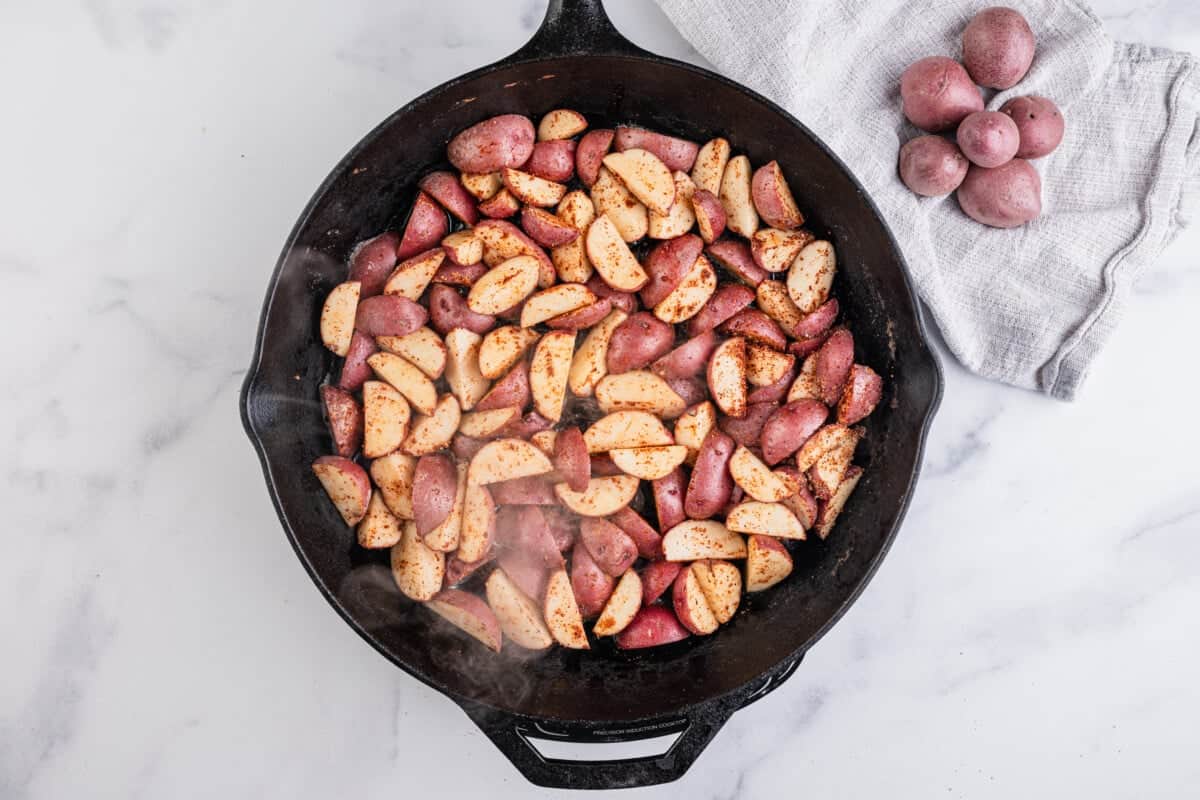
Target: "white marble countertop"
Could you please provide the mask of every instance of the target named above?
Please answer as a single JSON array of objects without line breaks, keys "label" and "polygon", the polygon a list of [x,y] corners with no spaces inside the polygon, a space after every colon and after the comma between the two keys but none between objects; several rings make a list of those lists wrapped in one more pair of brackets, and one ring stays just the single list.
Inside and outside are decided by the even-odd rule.
[{"label": "white marble countertop", "polygon": [[[2,345],[10,376],[3,403],[5,554],[0,560],[0,798],[379,798],[432,796],[513,797],[537,794],[450,701],[399,672],[358,638],[315,591],[281,532],[235,410],[266,282],[282,242],[311,191],[357,139],[409,97],[517,48],[540,20],[543,0],[358,0],[320,3],[85,0],[80,4],[8,3],[0,12],[0,65],[8,114],[0,130],[1,270],[7,289]],[[898,544],[859,602],[771,698],[736,715],[681,783],[633,794],[699,797],[1178,797],[1196,791],[1200,648],[1200,433],[1189,412],[1198,392],[1195,321],[1200,301],[1200,230],[1191,229],[1146,274],[1078,402],[1068,405],[973,378],[948,359],[946,398],[932,434],[925,474]],[[1116,36],[1200,52],[1200,14],[1189,0],[1106,0],[1097,6]],[[611,16],[630,37],[654,51],[697,59],[648,0],[611,0]]]}]

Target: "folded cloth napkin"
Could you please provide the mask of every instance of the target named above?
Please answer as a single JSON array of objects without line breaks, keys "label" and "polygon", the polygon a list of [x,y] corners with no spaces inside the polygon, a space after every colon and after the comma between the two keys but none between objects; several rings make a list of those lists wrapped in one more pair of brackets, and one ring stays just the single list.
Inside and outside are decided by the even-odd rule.
[{"label": "folded cloth napkin", "polygon": [[1186,212],[1200,192],[1200,138],[1196,134],[1200,102],[1200,76],[1191,56],[1109,39],[1096,15],[1076,0],[1025,0],[1012,3],[1029,21],[1038,41],[1031,72],[1015,87],[989,98],[988,109],[996,109],[1012,96],[1039,94],[1055,100],[1067,121],[1065,139],[1054,153],[1033,163],[1043,178],[1043,217],[1021,228],[1006,230],[984,227],[962,214],[954,197],[920,198],[905,189],[896,172],[899,145],[921,133],[903,118],[898,83],[905,67],[930,54],[961,58],[961,34],[966,24],[988,2],[926,0],[656,0],[685,37],[722,72],[775,100],[815,131],[845,161],[874,198],[901,245],[919,291],[952,352],[969,369],[986,377],[1071,400],[1118,320],[1134,280],[1186,223]]}]

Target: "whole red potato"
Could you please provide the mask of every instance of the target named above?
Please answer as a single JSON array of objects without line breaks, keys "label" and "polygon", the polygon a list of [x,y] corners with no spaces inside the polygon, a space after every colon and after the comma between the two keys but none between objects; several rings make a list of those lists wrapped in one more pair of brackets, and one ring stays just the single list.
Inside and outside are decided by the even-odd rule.
[{"label": "whole red potato", "polygon": [[974,164],[982,167],[993,168],[1006,163],[1016,156],[1020,143],[1020,135],[1016,124],[1010,116],[996,111],[980,111],[970,115],[963,120],[956,133],[956,141],[964,156]]},{"label": "whole red potato", "polygon": [[969,163],[954,143],[940,136],[926,135],[911,140],[901,147],[899,158],[899,174],[904,183],[912,192],[924,196],[942,196],[954,191],[961,184],[967,173]]},{"label": "whole red potato", "polygon": [[901,93],[904,115],[918,128],[934,133],[952,128],[968,115],[984,108],[982,95],[961,64],[947,57],[934,56],[921,59],[906,69],[901,77]]},{"label": "whole red potato", "polygon": [[1028,161],[1017,158],[997,168],[986,168],[972,165],[956,196],[962,209],[971,218],[985,225],[1000,228],[1011,228],[1020,226],[1037,217],[1041,211],[1041,185],[1040,176]]},{"label": "whole red potato", "polygon": [[1018,130],[1020,142],[1016,155],[1020,158],[1040,158],[1054,151],[1061,142],[1065,129],[1065,121],[1056,104],[1047,98],[1035,95],[1010,99],[999,110],[1012,118]]},{"label": "whole red potato", "polygon": [[1036,43],[1034,35],[1027,21],[1021,13],[1012,8],[996,6],[987,8],[979,12],[966,27],[963,34],[963,64],[973,80],[986,88],[1007,89],[1017,84],[1027,73],[1034,57]]}]

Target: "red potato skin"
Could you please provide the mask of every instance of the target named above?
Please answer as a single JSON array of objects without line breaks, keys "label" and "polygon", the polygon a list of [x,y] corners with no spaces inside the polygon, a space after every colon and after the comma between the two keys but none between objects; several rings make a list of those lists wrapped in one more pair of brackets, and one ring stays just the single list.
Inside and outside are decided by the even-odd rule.
[{"label": "red potato skin", "polygon": [[487,231],[494,230],[510,235],[522,243],[524,250],[524,254],[532,256],[540,262],[539,269],[539,275],[549,274],[554,276],[555,272],[552,261],[547,253],[521,229],[509,221],[489,219],[481,221],[476,227],[476,231]]},{"label": "red potato skin", "polygon": [[972,166],[956,194],[960,207],[971,218],[985,225],[1000,228],[1011,228],[1020,226],[1041,215],[1041,178],[1029,162],[1018,157],[1001,166],[990,169]]},{"label": "red potato skin", "polygon": [[963,63],[971,78],[981,86],[1001,90],[1013,87],[1026,75],[1034,58],[1036,47],[1035,36],[1024,16],[1014,9],[1005,7],[989,7],[979,12],[964,29],[962,43]]},{"label": "red potato skin", "polygon": [[717,262],[717,264],[734,275],[749,286],[756,287],[770,276],[754,260],[750,245],[742,240],[727,238],[712,243],[706,250],[706,254]]},{"label": "red potato skin", "polygon": [[475,406],[475,410],[482,411],[513,407],[517,407],[523,411],[532,401],[529,379],[529,366],[527,361],[523,360],[513,365],[507,373],[494,384]]},{"label": "red potato skin", "polygon": [[505,220],[513,216],[520,210],[521,206],[516,197],[506,190],[502,190],[489,200],[479,203],[478,208],[479,213],[490,219]]},{"label": "red potato skin", "polygon": [[882,398],[882,378],[869,367],[855,363],[852,368],[841,399],[837,407],[837,421],[848,426],[859,422],[872,412]]},{"label": "red potato skin", "polygon": [[795,338],[802,339],[809,339],[821,336],[832,327],[840,312],[840,307],[838,302],[835,298],[831,298],[812,312],[806,315],[795,327],[793,333]]},{"label": "red potato skin", "polygon": [[595,563],[610,576],[618,578],[636,561],[638,554],[635,542],[622,529],[605,519],[599,518],[583,518],[580,523],[580,541],[584,544]]},{"label": "red potato skin", "polygon": [[481,567],[493,560],[489,556],[476,562],[466,562],[459,559],[455,554],[446,559],[443,583],[444,588],[454,587],[461,584]]},{"label": "red potato skin", "polygon": [[523,558],[545,570],[562,568],[564,561],[540,507],[532,505],[505,505],[498,508],[496,522],[496,542],[504,551],[520,554]]},{"label": "red potato skin", "polygon": [[397,249],[401,240],[396,233],[387,232],[357,244],[350,256],[350,271],[348,280],[360,282],[360,299],[381,294],[388,278],[396,266],[397,260]]},{"label": "red potato skin", "polygon": [[527,117],[514,114],[505,114],[485,120],[457,134],[447,145],[447,158],[460,171],[472,173],[488,173],[521,166],[527,162],[533,152],[536,134],[533,124]]},{"label": "red potato skin", "polygon": [[364,419],[362,407],[349,392],[331,385],[323,385],[320,391],[326,419],[335,447],[336,454],[348,459],[361,447],[364,431]]},{"label": "red potato skin", "polygon": [[728,501],[733,490],[733,481],[728,469],[729,462],[735,449],[735,441],[720,429],[713,429],[706,437],[700,447],[688,486],[684,503],[684,511],[688,518],[700,520],[709,518],[721,511]]},{"label": "red potato skin", "polygon": [[438,527],[451,513],[457,495],[457,473],[453,461],[445,455],[434,454],[420,457],[417,462],[413,477],[413,502],[414,520],[418,536],[423,537]]},{"label": "red potato skin", "polygon": [[593,477],[608,477],[625,474],[612,460],[608,453],[597,453],[590,456],[591,473]]},{"label": "red potato skin", "polygon": [[451,442],[450,449],[455,458],[460,461],[470,461],[489,440],[476,438],[464,435],[457,432]]},{"label": "red potato skin", "polygon": [[530,159],[523,167],[524,171],[553,182],[564,183],[570,180],[575,174],[575,159],[577,144],[573,139],[536,142]]},{"label": "red potato skin", "polygon": [[672,326],[660,320],[649,312],[637,312],[616,327],[610,339],[607,355],[607,368],[610,373],[617,374],[646,367],[669,351],[674,343],[674,330]]},{"label": "red potato skin", "polygon": [[565,553],[572,548],[577,538],[578,519],[565,509],[555,506],[542,507],[543,515],[547,523],[552,537],[561,553]]},{"label": "red potato skin", "polygon": [[579,141],[575,154],[576,166],[576,172],[582,183],[590,189],[596,181],[605,155],[609,152],[615,133],[612,129],[595,129],[584,134]]},{"label": "red potato skin", "polygon": [[495,316],[479,314],[470,309],[466,301],[452,286],[437,284],[430,287],[427,294],[430,322],[433,328],[443,336],[456,327],[465,328],[481,335],[492,329],[496,323]]},{"label": "red potato skin", "polygon": [[718,343],[714,333],[710,329],[695,336],[657,360],[651,366],[652,371],[668,380],[693,377],[704,371],[711,355]]},{"label": "red potato skin", "polygon": [[338,387],[349,392],[354,392],[360,390],[365,382],[372,377],[373,371],[367,363],[367,359],[379,349],[373,337],[356,330],[353,334],[350,347],[344,360],[338,382]]},{"label": "red potato skin", "polygon": [[639,308],[636,294],[624,292],[613,289],[605,283],[598,273],[594,273],[584,285],[598,298],[609,300],[613,308],[619,308],[628,314],[635,314]]},{"label": "red potato skin", "polygon": [[426,324],[428,317],[426,309],[405,297],[397,295],[379,295],[359,301],[355,322],[355,329],[369,336],[402,336],[410,334]]},{"label": "red potato skin", "polygon": [[648,606],[655,602],[675,581],[684,564],[678,562],[656,561],[646,566],[639,575],[642,583],[643,593],[643,605]]},{"label": "red potato skin", "polygon": [[644,606],[627,627],[616,636],[616,644],[619,649],[628,650],[649,648],[674,643],[689,638],[689,632],[682,626],[673,612],[665,606],[660,605]]},{"label": "red potato skin", "polygon": [[755,292],[744,284],[725,284],[717,289],[698,313],[687,322],[686,331],[688,336],[694,338],[714,329],[752,304],[756,300]]},{"label": "red potato skin", "polygon": [[480,263],[469,265],[463,265],[452,263],[444,263],[435,274],[432,280],[433,283],[469,287],[487,272],[487,267]]},{"label": "red potato skin", "polygon": [[717,196],[705,189],[697,189],[692,198],[693,211],[697,219],[701,238],[707,244],[711,244],[720,238],[725,231],[727,218],[723,205]]},{"label": "red potato skin", "polygon": [[687,519],[684,509],[685,492],[687,483],[682,467],[677,467],[671,473],[662,478],[652,481],[652,492],[655,504],[659,530],[665,532]]},{"label": "red potato skin", "polygon": [[596,302],[582,308],[556,316],[545,323],[550,329],[576,331],[591,327],[605,318],[611,310],[612,302],[610,298],[604,296]]},{"label": "red potato skin", "polygon": [[690,173],[699,151],[699,145],[693,142],[640,128],[618,126],[615,133],[614,144],[616,151],[622,151],[635,148],[647,150],[659,158],[671,172],[679,171]]},{"label": "red potato skin", "polygon": [[475,200],[461,184],[456,173],[445,171],[437,171],[425,176],[419,183],[419,188],[435,200],[449,213],[468,226],[474,225],[479,218]]},{"label": "red potato skin", "polygon": [[1032,95],[1010,99],[999,110],[1012,118],[1018,128],[1020,144],[1015,157],[1029,159],[1044,157],[1054,151],[1061,142],[1065,132],[1065,122],[1060,110],[1054,102],[1042,96]]},{"label": "red potato skin", "polygon": [[690,377],[674,377],[666,379],[668,386],[680,396],[686,406],[690,406],[702,402],[708,398],[708,388],[704,380],[697,376]]},{"label": "red potato skin", "polygon": [[582,432],[576,427],[568,427],[557,432],[554,443],[554,454],[552,460],[555,469],[573,491],[582,492],[586,490],[589,482],[591,470],[591,461]]},{"label": "red potato skin", "polygon": [[662,557],[662,536],[639,514],[629,507],[625,507],[607,518],[624,531],[634,542],[639,556],[648,560],[655,560]]},{"label": "red potato skin", "polygon": [[577,541],[572,551],[570,577],[577,603],[584,618],[591,618],[599,615],[611,595],[615,585],[615,580],[601,569],[593,559],[582,541]]},{"label": "red potato skin", "polygon": [[817,500],[810,490],[807,479],[793,464],[775,468],[776,472],[784,473],[790,476],[796,488],[796,494],[786,501],[789,506],[803,506],[804,515],[797,514],[798,518],[811,523],[816,519],[819,509]]},{"label": "red potato skin", "polygon": [[797,451],[828,419],[829,409],[819,401],[812,399],[805,399],[788,404],[777,410],[764,423],[760,437],[763,459],[767,465],[774,466]]},{"label": "red potato skin", "polygon": [[403,261],[425,251],[439,246],[441,241],[449,233],[449,225],[445,211],[424,191],[418,193],[396,253],[396,261]]},{"label": "red potato skin", "polygon": [[553,423],[534,411],[530,411],[505,427],[502,431],[503,437],[519,438],[528,440],[536,433],[553,428]]},{"label": "red potato skin", "polygon": [[816,352],[824,343],[828,337],[827,333],[823,335],[791,342],[788,348],[788,352],[794,355],[799,359],[803,359],[809,355]]},{"label": "red potato skin", "polygon": [[718,331],[728,336],[742,336],[748,340],[784,352],[788,345],[788,338],[778,324],[758,308],[745,308],[718,327]]},{"label": "red potato skin", "polygon": [[836,404],[840,398],[854,362],[854,343],[852,334],[844,327],[833,332],[817,352],[816,376],[825,404],[831,406]]},{"label": "red potato skin", "polygon": [[799,227],[804,223],[804,218],[797,208],[789,186],[777,161],[772,160],[755,171],[752,177],[752,200],[759,215],[769,226],[782,230],[791,230]]},{"label": "red potato skin", "polygon": [[[498,621],[494,613],[484,600],[477,596],[469,593],[453,589],[444,589],[430,600],[451,605],[466,611],[478,620],[482,620],[487,627],[490,641],[483,644],[494,652],[500,652],[502,644],[502,632]],[[449,576],[449,567],[447,566],[446,575]],[[444,586],[449,585],[444,582]]]},{"label": "red potato skin", "polygon": [[530,206],[525,206],[521,213],[521,226],[533,241],[544,247],[556,247],[567,244],[578,238],[579,231],[558,218],[552,213],[543,209]]},{"label": "red potato skin", "polygon": [[965,177],[970,163],[955,144],[942,136],[924,135],[906,142],[900,149],[898,170],[902,181],[912,192],[922,196],[933,197],[946,195],[957,189]]},{"label": "red potato skin", "polygon": [[512,580],[521,591],[536,601],[540,601],[544,594],[549,578],[549,571],[536,562],[529,559],[522,553],[513,551],[501,553],[498,559],[499,566]]},{"label": "red potato skin", "polygon": [[640,291],[640,297],[643,305],[648,308],[654,307],[669,295],[683,279],[703,250],[703,241],[695,234],[686,234],[681,236],[661,242],[651,250],[645,261],[644,267],[649,277],[649,281]]},{"label": "red potato skin", "polygon": [[755,447],[759,444],[762,432],[767,420],[779,409],[778,402],[761,402],[747,406],[745,417],[736,418],[725,415],[720,415],[716,426],[737,443],[749,447]]},{"label": "red potato skin", "polygon": [[963,155],[971,162],[979,166],[989,168],[998,167],[1012,159],[1016,155],[1020,145],[1020,133],[1014,120],[1008,115],[993,111],[980,111],[968,115],[960,124],[956,132],[956,140]]},{"label": "red potato skin", "polygon": [[955,126],[969,114],[984,109],[982,96],[961,64],[948,57],[932,56],[917,61],[905,70],[901,79],[901,94],[904,114],[916,127],[931,133],[937,133]]},{"label": "red potato skin", "polygon": [[496,506],[512,506],[523,505],[546,506],[556,506],[558,502],[551,483],[542,476],[527,476],[489,485]]},{"label": "red potato skin", "polygon": [[781,378],[771,385],[754,388],[747,396],[747,403],[751,405],[766,403],[778,403],[785,398],[799,372],[799,364],[794,361],[792,367],[785,372]]}]

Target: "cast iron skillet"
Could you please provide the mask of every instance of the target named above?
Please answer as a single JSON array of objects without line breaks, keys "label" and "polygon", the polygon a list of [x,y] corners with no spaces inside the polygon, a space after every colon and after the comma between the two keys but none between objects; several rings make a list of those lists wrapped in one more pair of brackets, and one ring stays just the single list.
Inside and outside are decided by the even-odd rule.
[{"label": "cast iron skillet", "polygon": [[[680,777],[734,711],[775,688],[795,670],[804,653],[846,611],[876,569],[898,529],[916,480],[926,431],[941,395],[941,368],[930,350],[902,256],[873,203],[845,166],[800,122],[763,97],[709,71],[643,51],[619,35],[596,0],[551,0],[544,23],[528,44],[504,60],[446,83],[403,107],[365,137],[333,170],[296,223],[271,280],[241,404],[244,425],[259,454],[276,510],[300,560],[331,604],[361,636],[402,669],[453,699],[528,779],[545,787],[604,788],[657,784]],[[354,243],[386,229],[400,230],[420,176],[442,163],[449,135],[495,114],[517,112],[535,118],[556,106],[579,109],[595,127],[631,122],[700,141],[723,134],[756,165],[778,158],[812,230],[835,241],[840,261],[836,293],[857,337],[858,359],[885,375],[884,401],[867,422],[868,434],[857,457],[867,473],[829,540],[805,542],[795,550],[796,573],[769,592],[746,597],[737,616],[714,635],[654,650],[622,654],[606,642],[585,653],[556,648],[544,655],[492,654],[397,593],[385,555],[361,551],[307,467],[314,458],[333,451],[317,402],[318,388],[335,364],[316,334],[323,296],[346,275],[346,258]],[[587,743],[638,740],[677,732],[681,735],[664,755],[617,761],[565,761],[541,757],[526,736]]]}]

